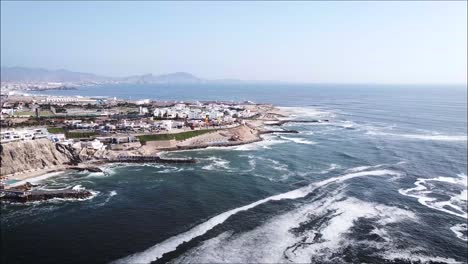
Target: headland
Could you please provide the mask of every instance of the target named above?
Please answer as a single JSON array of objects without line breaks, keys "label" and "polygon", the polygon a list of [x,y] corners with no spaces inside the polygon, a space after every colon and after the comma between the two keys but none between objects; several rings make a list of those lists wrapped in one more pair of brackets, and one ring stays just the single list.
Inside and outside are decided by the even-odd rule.
[{"label": "headland", "polygon": [[[142,100],[131,101],[113,98],[69,97],[16,94],[2,95],[1,138],[1,169],[2,188],[9,191],[10,197],[19,186],[24,186],[30,180],[45,174],[67,170],[87,170],[93,172],[101,172],[99,166],[106,163],[127,162],[172,163],[188,164],[197,162],[193,159],[168,159],[160,157],[160,152],[197,149],[211,147],[224,147],[241,145],[261,141],[263,134],[278,133],[298,133],[298,131],[282,129],[280,126],[288,122],[325,122],[329,120],[302,120],[292,119],[287,111],[268,104],[261,104],[250,102],[195,101],[191,102]],[[61,194],[51,195],[40,192],[30,197],[60,197]],[[72,196],[77,194],[70,192]]]}]

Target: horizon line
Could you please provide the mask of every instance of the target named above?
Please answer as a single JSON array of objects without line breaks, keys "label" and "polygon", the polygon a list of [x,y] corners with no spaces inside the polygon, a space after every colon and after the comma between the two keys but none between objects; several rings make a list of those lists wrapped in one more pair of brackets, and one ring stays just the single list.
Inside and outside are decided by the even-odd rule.
[{"label": "horizon line", "polygon": [[[21,68],[42,70],[53,71],[66,71],[76,73],[86,74],[90,74],[95,75],[100,77],[115,78],[124,78],[128,77],[149,75],[156,76],[173,74],[180,73],[186,73],[198,78],[202,81],[213,82],[240,82],[247,83],[268,84],[280,84],[303,85],[408,85],[412,86],[417,85],[425,85],[438,86],[442,85],[459,86],[468,86],[468,79],[466,83],[444,82],[431,83],[417,82],[397,82],[393,83],[383,82],[327,82],[301,81],[296,81],[274,80],[255,80],[232,78],[224,78],[208,79],[195,75],[190,72],[184,71],[178,71],[155,74],[156,73],[129,74],[121,76],[117,76],[103,75],[95,73],[78,70],[78,71],[61,68],[52,69],[43,67],[17,66],[10,66],[0,65],[0,68]],[[197,83],[180,83],[185,85],[195,84]],[[4,82],[2,81],[0,73],[0,81]]]}]

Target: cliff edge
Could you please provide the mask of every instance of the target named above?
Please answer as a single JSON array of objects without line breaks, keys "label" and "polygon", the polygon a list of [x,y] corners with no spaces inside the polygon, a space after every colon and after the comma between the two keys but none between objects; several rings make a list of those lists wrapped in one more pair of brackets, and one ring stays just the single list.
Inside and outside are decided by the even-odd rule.
[{"label": "cliff edge", "polygon": [[0,160],[1,166],[0,171],[0,175],[4,175],[23,172],[31,170],[50,168],[61,165],[68,164],[78,164],[81,160],[72,147],[60,144],[56,144],[47,139],[36,139],[38,140],[22,141],[0,144]]}]

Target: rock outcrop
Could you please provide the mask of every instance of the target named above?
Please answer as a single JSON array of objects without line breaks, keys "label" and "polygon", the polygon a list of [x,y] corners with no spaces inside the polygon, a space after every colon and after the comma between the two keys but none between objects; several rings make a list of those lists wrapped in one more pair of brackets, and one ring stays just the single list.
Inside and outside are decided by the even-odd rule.
[{"label": "rock outcrop", "polygon": [[84,199],[88,198],[92,196],[91,192],[87,190],[70,190],[48,191],[25,191],[13,189],[9,189],[11,190],[6,190],[0,191],[2,194],[0,197],[0,201],[8,201],[26,203],[24,202],[41,201],[57,198],[66,199]]},{"label": "rock outcrop", "polygon": [[73,148],[73,147],[60,144],[56,144],[47,139],[38,139],[36,140],[22,141],[0,144],[0,160],[1,166],[0,175],[4,175],[38,169],[52,168],[58,166],[66,164],[78,164],[81,160]]}]

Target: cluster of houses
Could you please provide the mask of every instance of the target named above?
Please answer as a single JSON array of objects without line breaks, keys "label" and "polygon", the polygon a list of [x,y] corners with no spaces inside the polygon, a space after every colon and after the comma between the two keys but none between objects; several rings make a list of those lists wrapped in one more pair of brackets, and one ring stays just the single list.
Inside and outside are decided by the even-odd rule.
[{"label": "cluster of houses", "polygon": [[87,148],[91,148],[97,150],[105,149],[105,145],[100,141],[102,140],[96,139],[89,141],[82,141],[74,142],[73,140],[67,139],[64,134],[49,133],[46,128],[33,128],[29,129],[18,129],[2,130],[0,133],[0,143],[7,143],[19,141],[34,140],[43,138],[47,138],[55,143],[68,144],[72,144],[76,147]]},{"label": "cluster of houses", "polygon": [[[12,120],[18,117],[28,117],[32,120],[36,117],[53,117],[54,126],[61,128],[69,132],[86,133],[93,132],[94,138],[105,137],[107,142],[111,134],[133,135],[194,129],[199,128],[219,126],[234,126],[244,122],[243,119],[250,118],[258,114],[249,107],[232,103],[204,102],[185,103],[181,102],[158,102],[147,99],[134,101],[128,101],[109,98],[105,99],[99,98],[44,96],[21,95],[21,96],[3,98],[1,108],[1,115],[2,121],[5,119]],[[44,128],[12,129],[2,127],[1,136],[1,143],[42,138],[48,138],[54,142],[62,142],[73,143],[73,140],[67,140],[63,131],[59,133],[50,133]],[[96,142],[82,144],[89,144],[93,148],[103,147]],[[130,142],[134,139],[128,138],[122,141]],[[44,114],[45,110],[50,116]]]},{"label": "cluster of houses", "polygon": [[256,114],[249,111],[251,110],[241,108],[240,106],[234,106],[222,104],[217,104],[213,103],[207,104],[201,104],[199,101],[195,104],[186,104],[180,103],[170,107],[159,108],[155,108],[153,112],[155,117],[162,118],[174,118],[199,119],[203,119],[207,118],[213,120],[228,122],[233,122],[237,118],[247,118],[251,117]]},{"label": "cluster of houses", "polygon": [[35,128],[31,129],[21,129],[3,130],[3,128],[0,132],[0,139],[1,143],[11,142],[25,140],[29,140],[42,138],[46,138],[50,135],[49,134],[46,128]]}]

